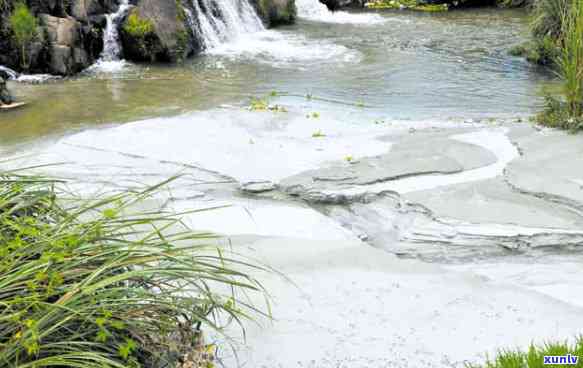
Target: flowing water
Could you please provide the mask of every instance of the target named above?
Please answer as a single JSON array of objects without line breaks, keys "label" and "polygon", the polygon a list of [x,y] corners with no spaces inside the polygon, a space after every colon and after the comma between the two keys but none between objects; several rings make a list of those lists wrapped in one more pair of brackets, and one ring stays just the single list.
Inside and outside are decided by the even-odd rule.
[{"label": "flowing water", "polygon": [[104,49],[101,55],[101,60],[106,61],[116,61],[120,59],[122,50],[119,38],[119,25],[120,21],[126,14],[130,7],[129,0],[121,0],[118,10],[114,13],[106,15],[106,27],[104,31]]},{"label": "flowing water", "polygon": [[[520,10],[481,9],[432,14],[401,12],[328,14],[318,5],[310,9],[300,0],[297,25],[273,30],[247,31],[261,29],[252,19],[238,24],[238,36],[231,41],[215,44],[210,37],[205,39],[213,47],[204,54],[179,65],[129,65],[113,73],[94,70],[76,78],[35,86],[11,83],[10,87],[17,98],[31,103],[27,108],[0,115],[0,143],[4,144],[69,132],[100,124],[115,124],[149,117],[177,115],[185,112],[210,109],[225,104],[246,104],[250,96],[260,96],[274,90],[300,96],[308,94],[325,99],[354,103],[365,102],[368,107],[360,112],[361,119],[410,120],[522,116],[531,113],[540,105],[542,88],[553,84],[552,79],[522,60],[508,55],[509,48],[527,39],[527,16]],[[213,29],[222,25],[202,16],[198,23],[201,29],[210,23]],[[229,14],[228,2],[222,2],[224,14]],[[288,102],[295,103],[303,99],[287,97]]]},{"label": "flowing water", "polygon": [[189,23],[194,33],[199,36],[202,42],[202,48],[208,50],[218,46],[224,42],[235,39],[241,35],[260,31],[264,29],[263,25],[251,5],[247,0],[240,1],[232,0],[191,0],[196,16],[189,9],[185,8]]},{"label": "flowing water", "polygon": [[[547,202],[511,189],[504,179],[537,177],[528,183],[542,186],[547,178],[537,176],[532,163],[513,165],[521,156],[515,139],[523,138],[528,152],[530,140],[544,139],[549,132],[522,133],[523,124],[496,124],[498,120],[523,120],[540,108],[544,89],[556,88],[557,80],[521,59],[508,55],[509,48],[527,40],[527,15],[523,10],[477,9],[439,13],[329,11],[315,0],[298,0],[298,24],[266,31],[246,4],[236,12],[235,1],[192,0],[195,13],[186,12],[189,23],[203,41],[204,53],[180,65],[122,64],[123,68],[92,68],[80,76],[38,85],[9,82],[16,98],[30,103],[23,109],[0,113],[0,153],[23,155],[24,166],[67,161],[50,174],[71,179],[71,188],[90,192],[155,184],[177,173],[184,174],[157,198],[180,213],[215,206],[214,210],[186,215],[184,220],[194,228],[237,237],[267,237],[264,250],[268,260],[282,262],[276,267],[298,283],[301,296],[289,291],[278,275],[265,286],[276,294],[275,327],[249,333],[250,346],[255,346],[246,366],[344,367],[399,366],[463,367],[470,351],[476,353],[516,345],[519,337],[529,343],[532,336],[553,337],[559,325],[546,317],[564,317],[561,327],[577,326],[565,308],[583,305],[580,295],[569,291],[581,289],[580,254],[558,253],[553,245],[538,255],[530,246],[582,242],[578,205]],[[371,251],[356,238],[395,254],[445,264],[448,270],[424,275],[414,273],[426,266]],[[278,189],[258,196],[240,191],[266,181],[279,183]],[[574,158],[562,151],[577,145],[558,140],[555,146],[539,145],[564,160]],[[253,97],[266,99],[275,111],[249,111]],[[568,182],[555,186],[569,188],[583,179],[568,177]],[[513,285],[512,289],[484,282],[485,278]],[[509,250],[503,245],[524,247],[526,256]],[[286,194],[296,187],[300,201]],[[317,201],[337,194],[341,201]],[[437,208],[441,217],[427,212],[423,208]],[[368,202],[370,192],[384,195]],[[387,167],[403,171],[386,173]]]}]

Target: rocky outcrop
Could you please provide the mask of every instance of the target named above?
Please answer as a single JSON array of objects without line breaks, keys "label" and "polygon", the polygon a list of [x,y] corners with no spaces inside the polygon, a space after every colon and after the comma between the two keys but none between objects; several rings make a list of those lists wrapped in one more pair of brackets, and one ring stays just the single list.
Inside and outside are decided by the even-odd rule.
[{"label": "rocky outcrop", "polygon": [[294,0],[255,0],[255,4],[258,13],[266,25],[270,27],[285,24],[292,24],[295,20],[297,11]]},{"label": "rocky outcrop", "polygon": [[186,17],[180,1],[141,0],[136,7],[130,13],[123,24],[121,32],[124,56],[130,60],[143,61],[166,61],[173,62],[184,59],[194,53],[194,47],[193,36],[186,26]]},{"label": "rocky outcrop", "polygon": [[41,23],[44,27],[47,37],[47,43],[49,50],[50,60],[48,66],[48,71],[53,74],[64,75],[75,73],[80,71],[89,65],[90,59],[88,52],[84,49],[82,39],[82,28],[81,23],[71,17],[62,18],[56,17],[43,13],[40,17]]},{"label": "rocky outcrop", "polygon": [[[36,18],[39,25],[34,38],[25,48],[24,59],[22,54],[15,44],[12,32],[9,27],[3,27],[0,39],[0,63],[20,71],[40,73],[48,73],[60,75],[72,75],[90,66],[98,57],[103,46],[102,39],[102,34],[105,23],[104,12],[108,12],[115,7],[114,0],[28,0],[27,4],[30,11]],[[15,2],[9,2],[9,6],[0,13],[0,23],[7,24]]]},{"label": "rocky outcrop", "polygon": [[[0,10],[0,65],[4,65],[21,72],[46,73],[61,75],[72,75],[90,66],[99,58],[104,46],[103,36],[107,25],[107,15],[116,12],[121,0],[27,0],[26,4],[39,25],[35,38],[26,45],[24,52],[16,45],[12,31],[8,25],[10,16],[16,3],[16,0],[8,0],[8,5]],[[131,9],[127,13],[123,12],[117,21],[123,50],[122,57],[132,61],[147,61],[174,62],[190,56],[203,49],[203,43],[193,24],[198,17],[196,12],[203,8],[205,12],[212,12],[215,17],[221,16],[212,6],[203,6],[188,0],[130,0]],[[264,23],[270,27],[294,22],[296,15],[295,0],[250,0]]]}]

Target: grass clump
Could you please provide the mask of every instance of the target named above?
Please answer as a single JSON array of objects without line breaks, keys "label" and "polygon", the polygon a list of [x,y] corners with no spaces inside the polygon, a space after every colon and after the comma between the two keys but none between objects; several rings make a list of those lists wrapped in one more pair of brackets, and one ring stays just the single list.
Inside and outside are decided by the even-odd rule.
[{"label": "grass clump", "polygon": [[563,14],[563,19],[561,22],[563,37],[560,48],[560,52],[555,61],[557,72],[563,81],[563,99],[547,96],[544,110],[537,117],[537,122],[550,126],[563,128],[573,130],[579,130],[583,128],[583,1],[573,1],[570,6],[570,10]]},{"label": "grass clump", "polygon": [[[570,344],[566,342],[559,342],[547,343],[541,346],[531,345],[526,352],[515,350],[503,350],[498,353],[493,360],[489,360],[483,365],[469,365],[468,368],[532,368],[555,367],[570,367],[579,368],[583,367],[583,340],[580,336],[574,344]],[[578,363],[569,365],[565,364],[558,364],[544,365],[544,356],[564,356],[569,354],[573,357],[578,357]]]},{"label": "grass clump", "polygon": [[257,310],[239,299],[243,291],[262,292],[261,287],[254,279],[241,271],[253,266],[229,257],[213,244],[213,234],[192,232],[179,219],[165,212],[136,210],[159,186],[132,194],[121,194],[89,200],[71,199],[67,193],[59,189],[61,184],[42,179],[5,173],[0,175],[0,366],[17,368],[64,367],[173,367],[190,362],[194,368],[202,365],[201,355],[211,350],[203,344],[202,331],[212,329],[220,332],[228,324],[234,321],[238,323]]}]

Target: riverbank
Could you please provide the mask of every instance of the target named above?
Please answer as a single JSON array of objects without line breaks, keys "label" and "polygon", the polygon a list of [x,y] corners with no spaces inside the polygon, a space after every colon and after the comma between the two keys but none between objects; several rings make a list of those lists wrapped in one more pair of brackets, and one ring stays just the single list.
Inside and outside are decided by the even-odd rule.
[{"label": "riverbank", "polygon": [[[57,175],[72,178],[71,187],[88,193],[108,187],[127,188],[180,171],[184,175],[155,199],[177,213],[198,208],[222,207],[186,216],[183,220],[193,228],[221,233],[235,252],[270,266],[286,275],[254,273],[273,297],[274,321],[248,327],[246,344],[235,345],[239,361],[252,365],[313,366],[321,367],[387,365],[408,366],[463,367],[466,362],[481,363],[500,348],[526,347],[531,344],[580,334],[582,301],[579,291],[583,274],[579,268],[583,238],[581,211],[583,177],[569,168],[580,166],[582,137],[546,129],[538,130],[523,123],[446,125],[440,123],[384,129],[364,135],[349,132],[350,140],[343,141],[338,132],[330,131],[334,138],[304,138],[300,132],[285,134],[283,142],[263,131],[241,145],[229,140],[225,126],[221,127],[221,142],[232,149],[212,150],[204,144],[191,145],[183,126],[156,120],[74,135],[29,156],[37,163],[69,160],[70,164],[50,170]],[[276,189],[253,194],[239,186],[248,180],[277,182]],[[366,147],[348,164],[341,155],[347,142]],[[250,113],[250,117],[278,117],[278,112]],[[312,186],[289,185],[310,176]],[[281,147],[267,156],[260,147]],[[172,151],[161,149],[165,142],[174,142]],[[297,189],[290,197],[289,187]]]}]

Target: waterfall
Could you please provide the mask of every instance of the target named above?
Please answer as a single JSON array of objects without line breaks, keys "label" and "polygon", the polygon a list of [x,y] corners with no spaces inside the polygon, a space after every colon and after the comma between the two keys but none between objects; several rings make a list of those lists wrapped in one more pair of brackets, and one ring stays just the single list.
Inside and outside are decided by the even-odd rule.
[{"label": "waterfall", "polygon": [[191,0],[194,11],[194,15],[189,9],[185,9],[189,23],[193,31],[201,41],[201,47],[205,50],[211,49],[227,41],[232,40],[241,35],[260,31],[265,29],[255,10],[248,0]]},{"label": "waterfall", "polygon": [[121,55],[121,45],[119,39],[119,29],[118,29],[120,20],[125,16],[130,7],[129,0],[121,0],[117,12],[106,15],[106,28],[103,36],[104,48],[100,56],[102,61],[116,61],[120,59]]},{"label": "waterfall", "polygon": [[355,13],[344,11],[331,11],[323,4],[318,0],[296,0],[296,4],[298,17],[319,22],[357,24],[366,24],[370,25],[375,24],[382,23],[386,20],[381,15],[372,13]]}]

